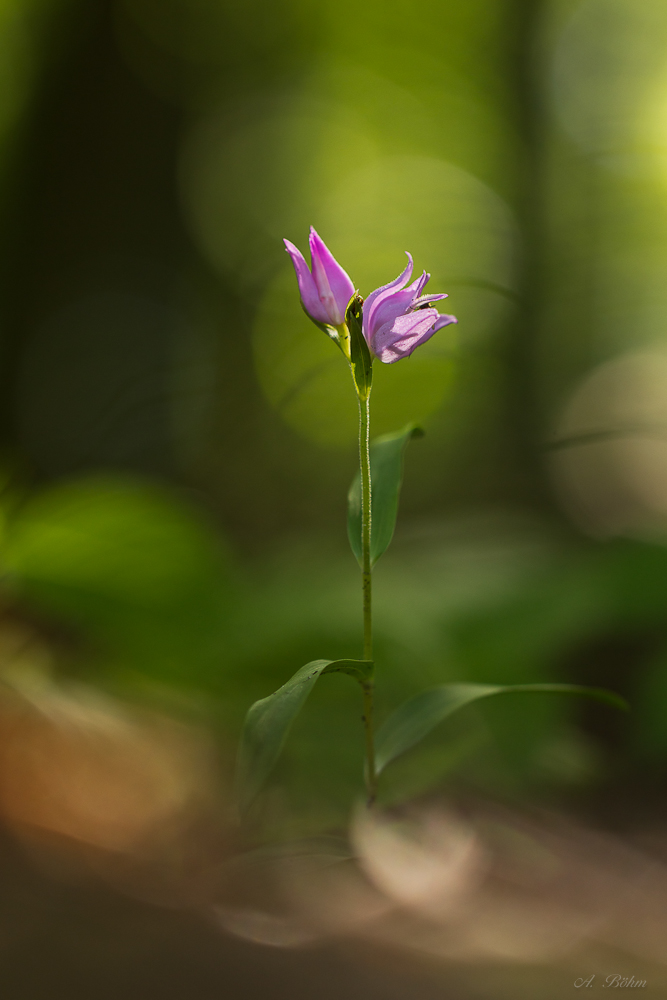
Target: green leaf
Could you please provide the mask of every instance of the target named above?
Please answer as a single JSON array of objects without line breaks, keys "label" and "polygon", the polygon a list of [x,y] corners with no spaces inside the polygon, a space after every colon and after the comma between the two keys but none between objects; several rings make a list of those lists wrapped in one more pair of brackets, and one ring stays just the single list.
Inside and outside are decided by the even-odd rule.
[{"label": "green leaf", "polygon": [[237,763],[237,792],[241,810],[245,811],[259,792],[277,762],[294,720],[302,707],[319,677],[326,673],[343,672],[363,683],[372,676],[373,664],[369,661],[345,660],[331,661],[323,659],[312,661],[301,668],[280,688],[269,696],[254,703],[247,713],[241,738]]},{"label": "green leaf", "polygon": [[358,395],[363,402],[367,399],[371,389],[372,377],[372,360],[369,348],[362,331],[362,316],[363,300],[358,292],[354,293],[347,307],[345,320],[350,337],[350,361],[353,377]]},{"label": "green leaf", "polygon": [[421,692],[404,703],[382,725],[376,736],[376,766],[378,774],[392,761],[425,738],[439,723],[456,711],[477,700],[496,695],[519,693],[539,693],[573,695],[592,698],[624,710],[630,710],[627,702],[615,693],[602,689],[565,684],[533,684],[502,686],[466,683],[441,685]]},{"label": "green leaf", "polygon": [[[388,547],[393,537],[397,515],[400,490],[402,484],[404,451],[410,438],[423,436],[422,429],[412,423],[407,425],[400,431],[381,436],[373,441],[370,448],[372,498],[371,503],[372,526],[371,531],[371,563],[375,563]],[[348,535],[353,552],[361,565],[361,487],[360,474],[353,481],[348,494]]]},{"label": "green leaf", "polygon": [[156,673],[163,679],[175,673],[191,677],[194,670],[212,671],[217,660],[224,609],[230,606],[232,583],[226,553],[219,535],[199,512],[158,486],[114,475],[99,475],[59,482],[33,494],[9,514],[2,556],[3,569],[22,599],[48,615],[83,630],[98,646],[100,642],[125,669]]}]

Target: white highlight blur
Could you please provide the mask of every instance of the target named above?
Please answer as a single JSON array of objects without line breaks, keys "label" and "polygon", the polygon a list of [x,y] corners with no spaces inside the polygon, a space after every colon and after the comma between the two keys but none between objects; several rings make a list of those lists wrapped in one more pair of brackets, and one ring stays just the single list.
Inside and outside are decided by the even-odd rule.
[{"label": "white highlight blur", "polygon": [[665,834],[653,837],[648,851],[620,838],[590,830],[553,814],[527,815],[478,803],[467,807],[465,816],[441,805],[415,807],[395,813],[357,811],[350,832],[357,855],[312,853],[304,865],[303,844],[282,844],[279,856],[264,855],[258,867],[253,853],[233,864],[241,880],[222,888],[224,900],[213,908],[220,924],[239,937],[278,947],[295,947],[331,937],[347,937],[356,952],[365,941],[421,959],[477,963],[565,964],[598,962],[601,954],[614,968],[619,958],[641,960],[642,978],[665,981],[667,921],[667,875]]},{"label": "white highlight blur", "polygon": [[595,535],[663,535],[667,530],[667,354],[659,351],[644,351],[624,355],[600,366],[581,383],[565,407],[554,436],[560,446],[552,453],[550,462],[557,489],[566,508],[581,527]]},{"label": "white highlight blur", "polygon": [[412,908],[425,915],[441,918],[457,910],[462,900],[480,881],[484,867],[484,852],[474,831],[455,816],[436,811],[423,813],[416,822],[414,817],[400,821],[359,809],[352,827],[352,837],[363,871],[388,897],[401,905]]}]

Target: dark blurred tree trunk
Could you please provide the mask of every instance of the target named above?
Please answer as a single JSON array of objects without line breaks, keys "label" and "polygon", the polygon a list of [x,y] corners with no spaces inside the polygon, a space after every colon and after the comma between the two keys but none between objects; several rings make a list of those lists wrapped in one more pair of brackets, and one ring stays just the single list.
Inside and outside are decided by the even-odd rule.
[{"label": "dark blurred tree trunk", "polygon": [[545,144],[549,118],[546,106],[548,80],[541,51],[543,24],[548,7],[548,0],[509,0],[507,8],[510,21],[508,67],[515,94],[515,123],[520,142],[519,171],[516,208],[521,230],[521,287],[520,306],[506,357],[508,368],[508,406],[520,477],[523,484],[525,500],[539,508],[552,507],[551,491],[545,475],[545,440],[548,429],[544,426],[536,370],[536,359],[539,341],[541,313],[544,307],[546,268]]},{"label": "dark blurred tree trunk", "polygon": [[[146,322],[147,303],[161,299],[173,303],[178,293],[178,275],[191,248],[181,223],[175,176],[175,162],[180,136],[180,112],[153,94],[130,70],[122,56],[114,30],[112,2],[87,0],[61,7],[49,29],[36,89],[16,141],[7,242],[11,250],[3,278],[3,352],[0,424],[3,441],[38,478],[108,465],[164,474],[172,472],[166,377],[169,330],[156,329],[163,320],[155,314]],[[143,302],[138,315],[128,315],[129,343],[121,335],[114,352],[113,318],[104,307],[104,296],[117,303]],[[136,379],[145,379],[145,386],[128,394],[128,406],[137,412],[126,413],[116,397]],[[135,452],[118,444],[120,436],[140,441]],[[98,297],[100,315],[96,316],[93,298]]]}]

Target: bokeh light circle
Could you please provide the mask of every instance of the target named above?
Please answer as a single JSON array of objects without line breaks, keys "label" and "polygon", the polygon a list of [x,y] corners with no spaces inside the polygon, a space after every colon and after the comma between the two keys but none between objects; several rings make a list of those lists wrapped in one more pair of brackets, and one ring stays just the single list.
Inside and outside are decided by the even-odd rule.
[{"label": "bokeh light circle", "polygon": [[627,535],[634,536],[658,535],[664,537],[667,530],[667,352],[655,350],[628,353],[598,366],[576,389],[564,408],[557,429],[556,440],[561,444],[551,455],[551,467],[557,490],[565,507],[577,523],[587,532],[601,536]]},{"label": "bokeh light circle", "polygon": [[556,107],[562,124],[573,140],[587,152],[597,154],[605,165],[627,172],[645,171],[649,165],[642,158],[658,155],[663,164],[667,149],[667,79],[664,54],[667,41],[667,7],[662,0],[586,0],[575,11],[562,31],[556,47],[554,61],[554,91]]},{"label": "bokeh light circle", "polygon": [[[432,273],[430,289],[451,294],[443,309],[457,314],[461,339],[469,346],[491,336],[511,311],[517,246],[515,222],[505,202],[485,184],[458,166],[433,156],[381,155],[380,134],[372,129],[358,129],[350,146],[351,110],[321,94],[294,91],[261,96],[202,121],[194,130],[184,150],[181,175],[184,204],[194,238],[206,258],[232,281],[255,314],[253,338],[257,375],[267,398],[293,428],[324,445],[345,445],[356,434],[356,408],[345,363],[332,344],[302,315],[292,269],[281,242],[285,236],[305,250],[309,225],[313,223],[364,295],[397,276],[404,268],[407,249],[414,255],[416,270],[427,269]],[[408,420],[425,420],[441,406],[452,384],[455,332],[449,327],[408,360],[389,367],[377,364],[373,400],[375,433],[392,430]]]}]

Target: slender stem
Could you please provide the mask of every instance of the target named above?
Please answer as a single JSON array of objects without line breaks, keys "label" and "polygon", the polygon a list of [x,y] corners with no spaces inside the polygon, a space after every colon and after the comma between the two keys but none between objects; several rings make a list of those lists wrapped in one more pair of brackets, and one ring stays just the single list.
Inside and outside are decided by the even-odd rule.
[{"label": "slender stem", "polygon": [[377,793],[377,775],[375,765],[374,732],[373,714],[374,710],[374,682],[371,680],[363,684],[363,696],[366,750],[365,774],[367,793],[367,804],[370,808],[374,803]]},{"label": "slender stem", "polygon": [[364,659],[369,660],[373,659],[372,636],[372,585],[371,562],[371,481],[370,458],[370,398],[365,400],[359,399],[360,424],[359,429],[359,444],[361,479],[362,522],[362,586],[364,643]]},{"label": "slender stem", "polygon": [[[361,482],[362,520],[362,591],[364,642],[364,660],[373,660],[372,629],[371,511],[371,477],[369,444],[370,440],[370,392],[365,400],[359,397],[359,443]],[[375,765],[374,740],[374,684],[371,678],[363,686],[364,716],[366,751],[366,781],[369,806],[373,804],[377,791],[377,777]]]}]

